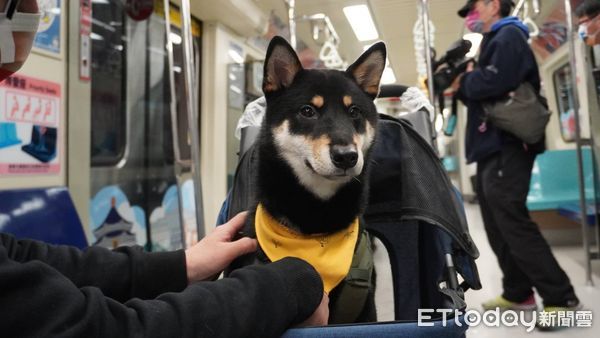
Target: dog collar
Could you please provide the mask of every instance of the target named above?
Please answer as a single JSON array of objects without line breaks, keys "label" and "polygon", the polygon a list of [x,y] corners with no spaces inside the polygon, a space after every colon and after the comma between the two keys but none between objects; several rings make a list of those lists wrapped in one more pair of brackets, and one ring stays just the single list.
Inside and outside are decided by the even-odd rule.
[{"label": "dog collar", "polygon": [[259,204],[256,211],[255,222],[256,236],[262,250],[271,261],[276,261],[289,256],[300,258],[308,262],[315,268],[322,278],[325,291],[329,293],[334,288],[343,280],[348,273],[352,262],[353,256],[359,233],[359,222],[357,217],[347,228],[331,234],[325,234],[307,235],[296,232],[282,225],[269,214],[263,206]]}]

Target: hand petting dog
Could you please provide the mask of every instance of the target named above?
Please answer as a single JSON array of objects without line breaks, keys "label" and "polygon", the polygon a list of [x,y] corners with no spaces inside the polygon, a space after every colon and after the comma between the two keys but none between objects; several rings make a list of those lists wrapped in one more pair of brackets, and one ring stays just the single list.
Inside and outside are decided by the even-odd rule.
[{"label": "hand petting dog", "polygon": [[235,235],[243,226],[247,216],[247,212],[242,212],[237,215],[228,222],[218,227],[196,244],[185,251],[187,274],[189,284],[200,281],[213,279],[216,275],[220,273],[236,258],[245,254],[256,251],[257,247],[257,241],[248,237],[241,238],[235,241],[232,241]]}]

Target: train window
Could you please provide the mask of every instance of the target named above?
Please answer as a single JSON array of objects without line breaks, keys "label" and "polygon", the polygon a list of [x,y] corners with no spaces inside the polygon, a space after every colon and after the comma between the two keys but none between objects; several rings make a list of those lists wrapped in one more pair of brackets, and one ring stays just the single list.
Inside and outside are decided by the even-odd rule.
[{"label": "train window", "polygon": [[[93,3],[92,68],[92,106],[91,111],[92,135],[91,154],[92,164],[90,182],[92,196],[91,209],[91,226],[95,239],[94,244],[112,247],[123,245],[140,244],[153,251],[174,250],[183,246],[181,220],[185,225],[195,223],[189,221],[194,212],[190,207],[190,198],[184,199],[179,209],[180,196],[189,196],[193,191],[181,175],[186,174],[185,168],[181,173],[176,169],[173,143],[174,141],[171,114],[171,100],[170,71],[166,43],[168,38],[173,40],[176,114],[178,143],[182,161],[189,161],[191,152],[189,139],[182,71],[183,62],[182,43],[178,10],[174,7],[170,8],[172,27],[172,35],[167,37],[164,7],[155,1],[152,15],[143,19],[130,15],[120,0],[111,0]],[[201,22],[194,20],[192,24],[193,28],[196,70],[195,79],[199,89],[200,46]]]},{"label": "train window", "polygon": [[571,76],[571,69],[568,63],[557,69],[553,74],[553,81],[559,116],[560,129],[562,137],[565,142],[573,142],[575,135],[575,122],[573,104],[573,100],[571,84],[572,83]]},{"label": "train window", "polygon": [[91,83],[92,93],[91,97],[92,111],[91,154],[91,162],[93,166],[116,165],[124,155],[126,147],[126,136],[125,93],[126,73],[125,69],[127,46],[124,29],[125,20],[122,2],[117,0],[109,0],[107,4],[93,2],[93,21],[91,37],[92,41],[92,72]]}]

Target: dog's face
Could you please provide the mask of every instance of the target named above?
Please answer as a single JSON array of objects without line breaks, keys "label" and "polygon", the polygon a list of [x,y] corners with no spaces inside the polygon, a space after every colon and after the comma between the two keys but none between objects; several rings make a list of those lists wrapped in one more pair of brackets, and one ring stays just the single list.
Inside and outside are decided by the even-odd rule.
[{"label": "dog's face", "polygon": [[275,37],[268,48],[264,74],[263,88],[267,101],[267,110],[265,122],[272,136],[277,152],[290,166],[302,185],[320,199],[326,200],[335,194],[337,190],[362,173],[366,156],[373,142],[378,118],[373,100],[378,94],[380,79],[385,66],[386,52],[384,43],[377,43],[368,50],[344,72],[332,70],[304,70],[291,46],[283,38]]}]

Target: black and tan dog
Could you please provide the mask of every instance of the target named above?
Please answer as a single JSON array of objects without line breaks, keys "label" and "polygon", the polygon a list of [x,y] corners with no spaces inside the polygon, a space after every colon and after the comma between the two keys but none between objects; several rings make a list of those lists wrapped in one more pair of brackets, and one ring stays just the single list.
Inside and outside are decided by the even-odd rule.
[{"label": "black and tan dog", "polygon": [[[263,87],[267,103],[267,109],[257,144],[258,164],[256,175],[256,199],[247,225],[246,234],[257,237],[261,250],[259,256],[272,261],[288,256],[297,256],[310,262],[322,276],[326,292],[330,292],[330,304],[335,304],[340,292],[340,285],[349,271],[357,243],[364,238],[358,220],[367,204],[369,154],[376,132],[378,117],[373,101],[378,93],[380,79],[386,63],[386,46],[381,42],[372,46],[345,71],[314,69],[303,69],[295,52],[283,38],[275,37],[269,45],[265,61]],[[375,319],[373,290],[371,290],[358,318],[344,319],[339,321],[371,321]]]}]

